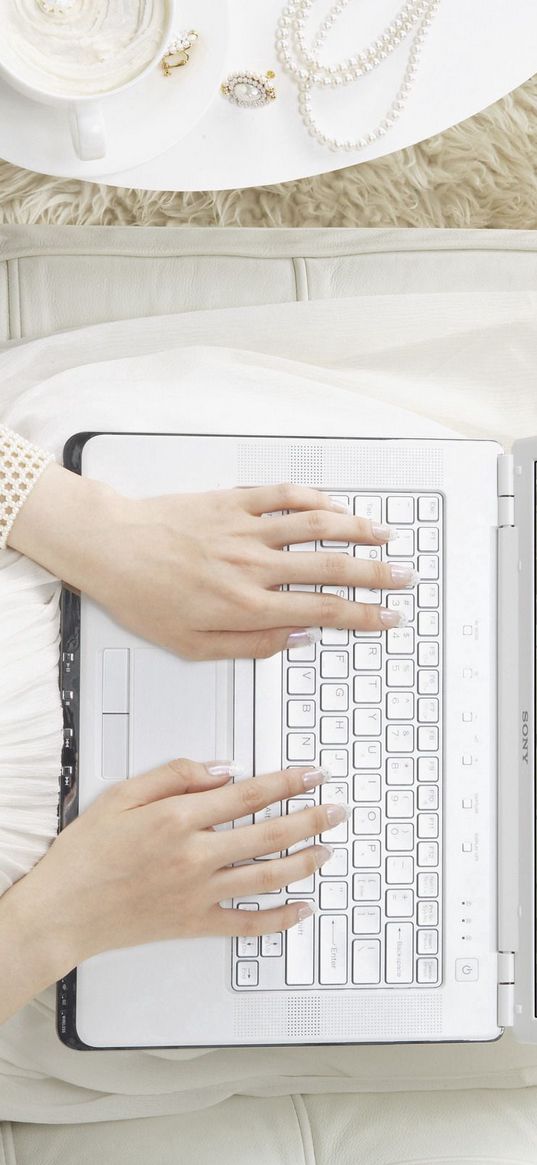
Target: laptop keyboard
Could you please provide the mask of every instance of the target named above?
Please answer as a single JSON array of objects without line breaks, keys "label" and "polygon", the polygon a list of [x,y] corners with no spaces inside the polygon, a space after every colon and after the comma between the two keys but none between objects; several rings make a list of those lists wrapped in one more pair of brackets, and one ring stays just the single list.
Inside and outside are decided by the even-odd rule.
[{"label": "laptop keyboard", "polygon": [[[361,602],[380,603],[406,614],[408,625],[383,632],[366,633],[324,628],[321,643],[288,651],[283,655],[282,767],[324,765],[333,779],[311,793],[268,808],[256,816],[260,820],[323,802],[351,803],[352,817],[321,836],[320,841],[335,847],[333,857],[314,875],[272,894],[235,900],[233,905],[247,910],[268,907],[296,898],[313,902],[317,913],[283,933],[233,940],[232,985],[235,990],[274,990],[290,988],[433,987],[441,982],[442,626],[442,495],[435,493],[336,493],[332,496],[349,504],[354,514],[398,527],[398,537],[382,547],[335,543],[312,543],[289,547],[290,552],[319,550],[413,565],[422,579],[416,587],[392,592],[340,587],[292,588],[330,591]],[[290,853],[314,842],[310,838],[291,848]]]}]

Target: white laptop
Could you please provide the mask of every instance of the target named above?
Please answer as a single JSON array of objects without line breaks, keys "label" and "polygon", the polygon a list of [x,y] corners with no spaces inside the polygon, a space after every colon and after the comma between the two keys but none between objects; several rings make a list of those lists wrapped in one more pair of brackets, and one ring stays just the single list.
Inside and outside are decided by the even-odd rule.
[{"label": "white laptop", "polygon": [[298,764],[326,764],[333,780],[303,798],[351,802],[351,820],[329,832],[335,854],[316,876],[262,897],[243,898],[232,905],[259,910],[296,896],[316,903],[317,913],[286,933],[254,938],[177,939],[103,953],[84,962],[58,984],[58,1035],[71,1048],[88,1049],[494,1040],[510,1025],[524,1042],[537,1041],[535,886],[535,534],[537,439],[517,442],[511,455],[492,441],[404,440],[84,433],[67,442],[64,463],[133,497],[292,481],[321,488],[347,500],[355,513],[398,526],[398,537],[383,548],[331,545],[333,552],[386,556],[416,565],[422,581],[403,593],[356,592],[360,600],[405,607],[409,623],[387,632],[367,634],[325,629],[321,643],[261,661],[187,662],[127,632],[92,602],[64,590],[62,660],[65,736],[60,821],[64,826],[105,789],[177,756],[233,758],[255,775]]}]

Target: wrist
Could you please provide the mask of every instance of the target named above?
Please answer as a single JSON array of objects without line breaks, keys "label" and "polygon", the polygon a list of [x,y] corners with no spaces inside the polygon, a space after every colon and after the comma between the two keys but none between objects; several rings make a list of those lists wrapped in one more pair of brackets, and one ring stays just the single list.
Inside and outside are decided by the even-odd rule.
[{"label": "wrist", "polygon": [[71,586],[90,594],[106,560],[112,560],[116,529],[127,500],[107,485],[72,472],[52,462],[45,468],[15,520],[8,539],[9,546],[32,559]]},{"label": "wrist", "polygon": [[77,957],[68,940],[61,931],[58,921],[61,917],[60,902],[48,904],[38,890],[34,881],[34,871],[29,872],[0,898],[0,1024],[41,992],[67,974],[77,963]]}]

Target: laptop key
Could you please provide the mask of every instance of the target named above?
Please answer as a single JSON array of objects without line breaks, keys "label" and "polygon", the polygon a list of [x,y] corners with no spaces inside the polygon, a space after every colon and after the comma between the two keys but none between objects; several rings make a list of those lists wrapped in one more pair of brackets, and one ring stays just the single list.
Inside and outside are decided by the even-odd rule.
[{"label": "laptop key", "polygon": [[286,930],[286,983],[290,986],[305,986],[314,984],[314,928],[315,916],[311,915]]},{"label": "laptop key", "polygon": [[410,984],[413,980],[413,963],[414,929],[412,923],[386,923],[385,931],[386,935],[386,982],[390,984]]},{"label": "laptop key", "polygon": [[356,939],[352,945],[352,980],[355,985],[375,985],[380,983],[381,969],[381,958],[380,941],[372,939]]}]

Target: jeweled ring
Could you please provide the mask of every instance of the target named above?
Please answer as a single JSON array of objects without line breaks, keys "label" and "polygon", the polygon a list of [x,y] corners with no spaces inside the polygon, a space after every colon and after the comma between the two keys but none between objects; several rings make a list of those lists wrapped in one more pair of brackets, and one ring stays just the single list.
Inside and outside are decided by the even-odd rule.
[{"label": "jeweled ring", "polygon": [[276,98],[276,90],[270,83],[275,75],[273,71],[269,71],[264,75],[249,70],[232,74],[221,84],[221,93],[234,104],[240,107],[257,108],[265,105]]},{"label": "jeweled ring", "polygon": [[190,58],[189,51],[198,39],[199,35],[196,31],[191,30],[187,33],[181,33],[172,40],[168,47],[164,56],[161,61],[162,70],[165,76],[169,76],[173,69],[183,67],[188,64]]}]

